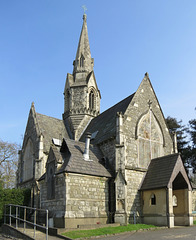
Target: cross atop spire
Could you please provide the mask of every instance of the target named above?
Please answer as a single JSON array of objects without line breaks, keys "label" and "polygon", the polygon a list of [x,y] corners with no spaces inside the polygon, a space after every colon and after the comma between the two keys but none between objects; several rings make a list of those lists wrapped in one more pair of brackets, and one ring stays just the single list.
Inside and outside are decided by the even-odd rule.
[{"label": "cross atop spire", "polygon": [[85,12],[87,9],[85,5],[82,6],[82,7],[84,11],[84,15],[85,13]]}]

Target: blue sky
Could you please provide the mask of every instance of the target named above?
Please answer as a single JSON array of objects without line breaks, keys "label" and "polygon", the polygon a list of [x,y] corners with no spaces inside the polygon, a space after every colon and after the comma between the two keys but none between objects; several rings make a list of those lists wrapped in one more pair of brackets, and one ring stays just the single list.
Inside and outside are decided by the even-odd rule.
[{"label": "blue sky", "polygon": [[162,108],[165,118],[169,115],[183,121],[186,125],[190,119],[196,118],[196,113],[194,109],[196,105],[196,81],[195,77],[196,63],[196,0],[190,0],[117,0],[76,0],[72,1],[64,0],[0,0],[0,7],[0,138],[5,141],[21,143],[24,134],[30,108],[31,102],[35,101],[35,107],[37,112],[61,119],[64,107],[63,92],[67,73],[72,73],[73,67],[72,63],[75,57],[81,29],[83,12],[82,5],[87,5],[87,21],[91,53],[95,63],[94,69],[97,83],[102,95],[101,106],[101,112],[136,91],[144,76],[147,71]]}]

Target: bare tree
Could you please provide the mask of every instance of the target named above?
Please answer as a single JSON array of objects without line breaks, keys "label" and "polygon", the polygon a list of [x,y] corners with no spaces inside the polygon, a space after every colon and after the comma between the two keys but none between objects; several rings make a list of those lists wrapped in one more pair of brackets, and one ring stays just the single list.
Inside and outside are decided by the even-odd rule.
[{"label": "bare tree", "polygon": [[2,184],[4,188],[11,188],[15,187],[16,178],[16,174],[18,159],[18,151],[19,147],[17,144],[13,143],[5,142],[1,140],[0,141],[0,181]]}]

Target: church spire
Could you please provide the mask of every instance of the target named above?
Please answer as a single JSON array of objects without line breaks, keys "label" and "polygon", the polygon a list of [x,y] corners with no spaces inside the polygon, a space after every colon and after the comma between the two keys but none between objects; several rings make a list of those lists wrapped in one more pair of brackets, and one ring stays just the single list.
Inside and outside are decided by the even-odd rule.
[{"label": "church spire", "polygon": [[73,72],[73,74],[81,72],[86,72],[88,73],[92,71],[93,69],[94,64],[94,60],[95,59],[91,58],[90,46],[89,43],[87,27],[87,16],[84,12],[83,19],[83,24],[81,32],[77,50],[76,57],[73,63],[74,67]]},{"label": "church spire", "polygon": [[64,101],[64,111],[63,118],[68,132],[69,132],[70,137],[78,141],[80,137],[90,120],[98,115],[100,111],[100,101],[101,97],[100,92],[97,85],[93,68],[94,64],[94,60],[91,55],[88,36],[87,25],[87,17],[84,12],[83,19],[83,24],[81,32],[77,50],[76,57],[73,63],[74,66],[72,74],[67,74],[66,82],[65,86],[64,95],[65,96]]}]

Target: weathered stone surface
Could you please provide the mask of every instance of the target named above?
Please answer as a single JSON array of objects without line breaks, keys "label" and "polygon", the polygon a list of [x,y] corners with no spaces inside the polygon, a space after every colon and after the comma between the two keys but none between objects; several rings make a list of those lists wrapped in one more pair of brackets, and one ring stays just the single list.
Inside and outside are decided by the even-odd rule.
[{"label": "weathered stone surface", "polygon": [[68,174],[66,177],[66,191],[67,195],[66,202],[67,206],[69,206],[66,210],[65,216],[68,217],[94,217],[98,218],[103,216],[106,217],[108,210],[108,182],[107,178],[103,178],[87,176],[80,175],[74,174]]},{"label": "weathered stone surface", "polygon": [[[196,190],[194,189],[193,188],[192,197],[192,210],[195,211],[196,211]],[[195,214],[195,213],[194,212],[194,214]],[[196,218],[196,217],[195,216],[195,218]]]}]

